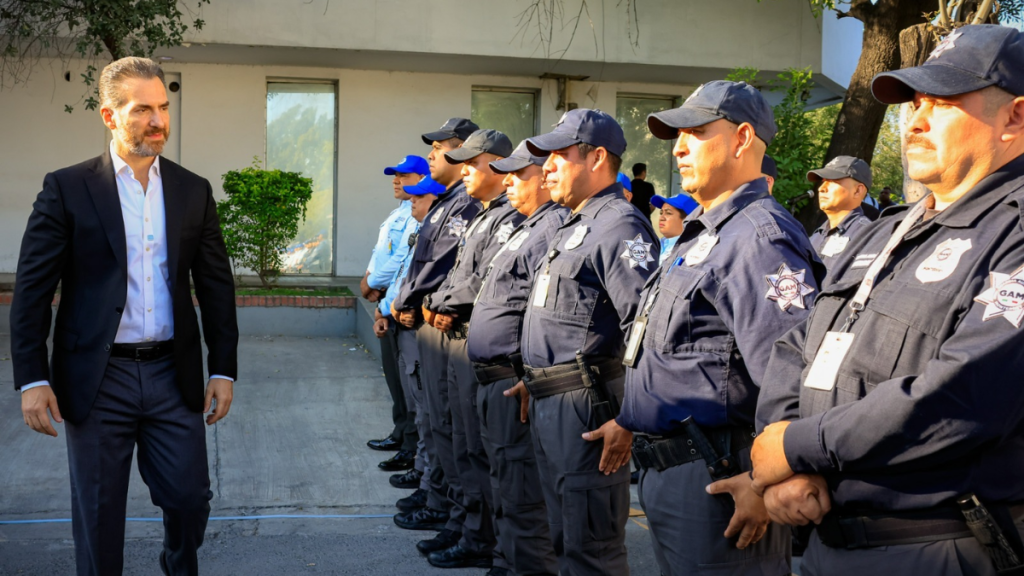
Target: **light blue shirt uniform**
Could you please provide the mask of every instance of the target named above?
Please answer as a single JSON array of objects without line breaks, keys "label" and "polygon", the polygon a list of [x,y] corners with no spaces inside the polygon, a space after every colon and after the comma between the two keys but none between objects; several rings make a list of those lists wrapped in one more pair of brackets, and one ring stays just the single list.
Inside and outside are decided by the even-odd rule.
[{"label": "light blue shirt uniform", "polygon": [[408,246],[402,246],[401,240],[408,221],[414,221],[411,216],[411,201],[403,200],[397,208],[391,212],[380,228],[377,242],[375,246],[367,269],[370,273],[367,282],[371,288],[379,290],[387,289],[394,282],[401,260],[405,255],[401,253],[408,250]]},{"label": "light blue shirt uniform", "polygon": [[[397,267],[394,281],[378,304],[378,308],[383,316],[391,317],[391,304],[397,296],[407,273],[413,257],[414,251],[409,245],[412,235],[418,233],[421,223],[410,216],[408,219],[400,241],[400,245],[397,247],[395,256],[401,255],[397,262]],[[396,259],[392,258],[389,264]]]}]

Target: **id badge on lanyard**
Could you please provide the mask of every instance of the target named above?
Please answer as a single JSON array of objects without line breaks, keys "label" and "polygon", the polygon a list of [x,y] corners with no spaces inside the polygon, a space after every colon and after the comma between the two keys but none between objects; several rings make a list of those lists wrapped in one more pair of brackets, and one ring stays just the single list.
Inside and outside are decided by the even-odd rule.
[{"label": "id badge on lanyard", "polygon": [[803,385],[809,388],[825,391],[833,390],[836,384],[839,368],[852,346],[855,337],[850,330],[864,308],[879,274],[888,261],[894,251],[909,231],[922,218],[930,198],[926,198],[917,203],[887,242],[884,248],[872,262],[865,274],[864,278],[849,305],[850,313],[840,331],[828,331],[817,352]]},{"label": "id badge on lanyard", "polygon": [[629,338],[623,360],[623,365],[634,368],[637,358],[648,323],[651,311],[659,293],[660,289],[655,287],[648,297],[641,312],[632,325]]}]

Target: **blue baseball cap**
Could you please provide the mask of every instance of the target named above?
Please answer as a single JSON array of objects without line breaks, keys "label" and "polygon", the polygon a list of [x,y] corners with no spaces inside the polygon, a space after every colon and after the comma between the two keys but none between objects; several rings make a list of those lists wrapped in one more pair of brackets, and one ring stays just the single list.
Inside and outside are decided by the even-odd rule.
[{"label": "blue baseball cap", "polygon": [[778,178],[778,172],[777,165],[773,158],[766,154],[763,158],[761,168],[761,173],[777,180]]},{"label": "blue baseball cap", "polygon": [[508,157],[490,162],[489,165],[495,174],[505,174],[512,173],[532,165],[542,166],[546,159],[544,156],[539,156],[531,154],[527,146],[527,141],[523,140]]},{"label": "blue baseball cap", "polygon": [[420,156],[412,155],[406,155],[396,166],[387,167],[383,170],[385,175],[395,175],[395,173],[429,175],[429,166],[426,160]]},{"label": "blue baseball cap", "polygon": [[927,61],[919,66],[879,74],[872,80],[872,92],[876,99],[885,104],[897,104],[913,100],[915,92],[936,96],[951,96],[975,91],[991,86],[996,86],[1015,96],[1024,96],[1024,34],[1012,27],[986,24],[965,26],[956,29],[944,38],[931,53]]},{"label": "blue baseball cap", "polygon": [[599,110],[579,108],[567,112],[562,116],[552,132],[527,139],[527,145],[532,155],[547,156],[553,151],[564,149],[583,142],[596,147],[603,147],[612,154],[621,157],[625,151],[627,145],[623,130],[613,117]]},{"label": "blue baseball cap", "polygon": [[632,188],[631,181],[624,173],[619,172],[617,177],[617,181],[628,191],[632,192]]},{"label": "blue baseball cap", "polygon": [[650,202],[654,207],[660,209],[667,204],[683,212],[688,215],[698,208],[698,204],[693,198],[686,194],[678,194],[669,198],[658,195],[653,196]]},{"label": "blue baseball cap", "polygon": [[681,107],[653,113],[648,116],[648,128],[655,137],[664,140],[672,140],[677,138],[680,129],[699,127],[720,119],[725,119],[736,124],[748,123],[752,125],[756,135],[769,145],[777,132],[772,109],[761,93],[754,87],[744,82],[712,81],[699,86],[687,99]]},{"label": "blue baseball cap", "polygon": [[448,120],[436,131],[424,134],[421,137],[425,144],[430,145],[434,142],[444,141],[453,138],[458,138],[464,141],[474,132],[479,130],[479,126],[470,120],[465,118],[453,117]]},{"label": "blue baseball cap", "polygon": [[429,175],[420,180],[417,184],[408,186],[403,186],[403,190],[407,193],[413,196],[422,196],[428,194],[432,194],[440,196],[446,192],[447,188],[443,185],[433,180]]}]

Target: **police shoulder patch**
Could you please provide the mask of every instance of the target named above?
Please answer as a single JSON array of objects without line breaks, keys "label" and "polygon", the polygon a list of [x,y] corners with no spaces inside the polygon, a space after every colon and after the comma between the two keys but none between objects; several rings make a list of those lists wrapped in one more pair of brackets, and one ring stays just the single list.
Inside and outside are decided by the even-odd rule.
[{"label": "police shoulder patch", "polygon": [[1024,318],[1024,265],[1009,274],[990,272],[990,287],[974,299],[977,302],[986,305],[982,320],[987,321],[994,318],[1003,317],[1015,327],[1019,328]]},{"label": "police shoulder patch", "polygon": [[803,297],[814,292],[814,288],[805,283],[806,269],[791,270],[786,263],[782,263],[776,274],[765,275],[769,288],[765,296],[768,299],[776,302],[782,311],[787,311],[792,307],[807,309]]},{"label": "police shoulder patch", "polygon": [[627,259],[631,268],[640,267],[648,271],[648,263],[656,261],[651,255],[651,249],[652,243],[643,241],[641,234],[637,234],[635,238],[631,240],[624,240],[626,247],[625,251],[619,256],[623,258]]},{"label": "police shoulder patch", "polygon": [[466,231],[467,221],[460,216],[455,216],[449,220],[447,225],[450,236],[462,237],[463,233]]},{"label": "police shoulder patch", "polygon": [[498,229],[496,236],[496,238],[499,244],[505,244],[509,239],[515,227],[512,222],[504,222]]}]

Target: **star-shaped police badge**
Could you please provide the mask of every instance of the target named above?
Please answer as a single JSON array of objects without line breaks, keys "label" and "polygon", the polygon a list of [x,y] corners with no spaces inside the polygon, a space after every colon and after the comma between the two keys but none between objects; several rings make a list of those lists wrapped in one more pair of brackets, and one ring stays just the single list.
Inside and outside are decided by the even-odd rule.
[{"label": "star-shaped police badge", "polygon": [[631,268],[639,266],[645,270],[648,270],[648,263],[656,261],[651,255],[650,251],[652,243],[643,242],[640,233],[632,240],[623,240],[626,245],[626,250],[619,256],[628,260]]},{"label": "star-shaped police badge", "polygon": [[955,47],[955,42],[962,34],[962,30],[956,29],[942,40],[929,55],[928,60],[931,60],[939,56],[945,52]]},{"label": "star-shaped police badge", "polygon": [[515,227],[512,222],[507,222],[502,224],[497,231],[496,239],[499,244],[505,244],[510,237]]},{"label": "star-shaped police badge", "polygon": [[466,231],[467,221],[460,216],[456,216],[448,222],[447,226],[450,235],[458,237],[462,237],[463,233]]},{"label": "star-shaped police badge", "polygon": [[787,264],[783,263],[776,274],[766,275],[765,278],[769,286],[766,298],[777,302],[781,310],[788,311],[790,307],[795,306],[802,309],[807,309],[803,297],[814,292],[814,288],[804,282],[806,269],[794,271],[789,268]]},{"label": "star-shaped police badge", "polygon": [[990,272],[990,287],[974,299],[978,303],[985,304],[986,308],[983,315],[983,321],[985,321],[1002,316],[1016,328],[1019,328],[1024,318],[1024,265],[1010,274],[1003,274],[995,272]]}]

